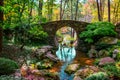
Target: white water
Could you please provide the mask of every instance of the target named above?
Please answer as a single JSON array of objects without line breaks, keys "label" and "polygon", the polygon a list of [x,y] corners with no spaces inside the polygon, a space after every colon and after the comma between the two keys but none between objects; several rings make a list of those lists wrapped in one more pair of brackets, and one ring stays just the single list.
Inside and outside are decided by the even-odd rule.
[{"label": "white water", "polygon": [[57,57],[62,61],[66,62],[70,62],[75,58],[76,54],[75,47],[67,47],[61,46],[59,43],[59,47],[56,53]]},{"label": "white water", "polygon": [[62,61],[66,63],[63,64],[63,66],[61,66],[60,75],[59,74],[60,80],[73,80],[73,77],[75,76],[71,75],[70,75],[64,72],[64,71],[66,68],[68,64],[70,64],[75,57],[76,56],[76,52],[74,47],[67,47],[61,46],[59,43],[59,47],[57,51],[56,52],[57,57]]}]

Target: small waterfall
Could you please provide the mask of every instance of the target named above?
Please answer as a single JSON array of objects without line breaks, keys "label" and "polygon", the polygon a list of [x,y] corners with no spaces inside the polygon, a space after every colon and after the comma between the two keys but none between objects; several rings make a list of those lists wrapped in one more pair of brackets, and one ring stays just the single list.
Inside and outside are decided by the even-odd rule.
[{"label": "small waterfall", "polygon": [[57,56],[61,61],[66,62],[70,62],[75,58],[76,54],[75,47],[67,47],[63,46],[60,44],[59,43],[59,47],[56,53]]}]

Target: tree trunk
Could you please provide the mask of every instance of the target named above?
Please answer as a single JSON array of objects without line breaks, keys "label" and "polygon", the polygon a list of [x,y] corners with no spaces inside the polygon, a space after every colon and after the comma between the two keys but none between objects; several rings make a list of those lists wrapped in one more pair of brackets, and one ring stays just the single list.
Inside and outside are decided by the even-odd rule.
[{"label": "tree trunk", "polygon": [[110,23],[110,0],[108,0],[108,20]]},{"label": "tree trunk", "polygon": [[50,0],[47,0],[47,4],[48,14],[48,19],[50,22]]},{"label": "tree trunk", "polygon": [[38,12],[38,16],[42,16],[42,12],[43,4],[43,0],[39,0],[39,7]]},{"label": "tree trunk", "polygon": [[65,0],[64,2],[64,6],[63,6],[61,15],[61,19],[63,19],[64,14],[65,10],[65,8],[67,4],[69,1],[70,0]]},{"label": "tree trunk", "polygon": [[31,4],[30,5],[29,12],[29,16],[32,17],[32,12],[34,0],[32,0]]},{"label": "tree trunk", "polygon": [[77,0],[76,7],[75,18],[75,20],[77,20],[78,10],[78,6],[79,0]]},{"label": "tree trunk", "polygon": [[100,17],[100,21],[103,21],[103,12],[102,14],[103,10],[102,12],[103,8],[102,10],[103,3],[102,5],[102,0],[98,0],[101,1],[99,3],[99,7]]},{"label": "tree trunk", "polygon": [[[2,32],[2,26],[0,24],[0,54],[2,51],[2,35],[3,37]],[[3,13],[4,12],[0,11],[0,22],[3,22]],[[0,0],[0,6],[3,6],[3,0]]]},{"label": "tree trunk", "polygon": [[71,0],[71,20],[73,20],[73,5],[72,7],[73,0]]},{"label": "tree trunk", "polygon": [[48,5],[48,20],[51,21],[52,19],[53,7],[53,2],[55,1],[51,0],[48,0],[47,4],[48,2],[47,7]]},{"label": "tree trunk", "polygon": [[30,25],[32,17],[32,12],[34,0],[30,1],[32,2],[29,2],[28,9],[29,14],[28,17],[28,21],[29,25]]},{"label": "tree trunk", "polygon": [[101,18],[99,5],[99,0],[96,0],[98,13],[98,20],[101,21]]},{"label": "tree trunk", "polygon": [[105,1],[106,0],[100,0],[100,11],[101,21],[103,21],[104,13]]},{"label": "tree trunk", "polygon": [[50,0],[50,22],[52,20],[53,8],[54,1],[52,0]]},{"label": "tree trunk", "polygon": [[60,3],[60,20],[62,20],[62,2],[64,1],[61,0]]}]

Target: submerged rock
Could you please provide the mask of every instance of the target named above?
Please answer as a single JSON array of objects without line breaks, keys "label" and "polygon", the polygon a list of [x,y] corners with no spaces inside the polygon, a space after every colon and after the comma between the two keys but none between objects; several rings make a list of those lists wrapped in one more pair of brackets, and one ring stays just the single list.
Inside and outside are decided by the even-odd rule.
[{"label": "submerged rock", "polygon": [[80,67],[80,65],[78,64],[70,64],[66,67],[65,71],[66,73],[71,74],[77,71]]}]

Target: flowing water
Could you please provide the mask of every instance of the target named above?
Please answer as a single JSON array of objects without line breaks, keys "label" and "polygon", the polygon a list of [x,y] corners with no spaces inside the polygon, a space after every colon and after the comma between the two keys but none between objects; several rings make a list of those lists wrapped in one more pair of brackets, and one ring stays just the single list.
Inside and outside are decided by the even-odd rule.
[{"label": "flowing water", "polygon": [[89,58],[85,55],[86,54],[79,51],[76,51],[74,47],[72,48],[67,48],[69,47],[65,48],[67,47],[60,48],[60,45],[59,48],[57,52],[56,53],[57,57],[62,61],[57,64],[55,64],[57,65],[53,68],[55,69],[55,67],[57,67],[56,70],[57,71],[59,71],[59,74],[60,80],[73,80],[74,76],[73,74],[70,75],[68,74],[64,71],[66,68],[68,64],[73,63],[80,64],[82,66],[88,65],[92,65],[94,61],[94,60]]},{"label": "flowing water", "polygon": [[59,45],[59,47],[56,53],[57,56],[61,61],[66,62],[70,62],[75,58],[76,54],[75,47],[65,47],[61,45]]},{"label": "flowing water", "polygon": [[73,80],[74,76],[73,74],[70,75],[68,74],[64,71],[66,68],[68,64],[69,63],[65,63],[61,66],[60,75],[59,73],[60,80]]}]

